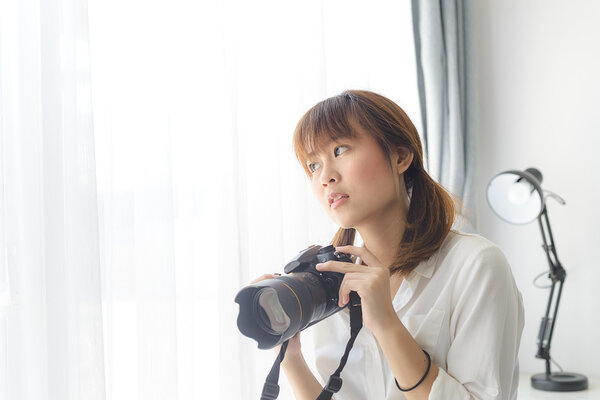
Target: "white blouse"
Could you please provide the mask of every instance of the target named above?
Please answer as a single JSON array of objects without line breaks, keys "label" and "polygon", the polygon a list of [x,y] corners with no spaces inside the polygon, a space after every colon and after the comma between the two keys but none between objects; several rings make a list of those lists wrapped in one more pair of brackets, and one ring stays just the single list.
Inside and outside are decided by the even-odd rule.
[{"label": "white blouse", "polygon": [[[421,347],[429,353],[433,362],[440,369],[429,396],[429,400],[496,399],[516,399],[519,378],[518,353],[524,322],[524,312],[521,294],[516,285],[509,264],[500,249],[490,241],[478,235],[451,231],[438,251],[428,260],[423,262],[404,279],[393,300],[393,306],[399,318]],[[396,387],[391,369],[372,332],[363,326],[355,342],[341,375],[343,382],[342,388],[333,398],[337,400],[398,400],[406,398]],[[325,383],[338,366],[350,335],[349,310],[345,309],[311,327],[315,348],[315,362],[321,384]]]}]

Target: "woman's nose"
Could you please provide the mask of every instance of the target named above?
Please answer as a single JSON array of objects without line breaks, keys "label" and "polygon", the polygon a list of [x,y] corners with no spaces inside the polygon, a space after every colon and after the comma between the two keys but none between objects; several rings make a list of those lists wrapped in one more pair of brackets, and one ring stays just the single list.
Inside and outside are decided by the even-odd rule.
[{"label": "woman's nose", "polygon": [[339,181],[340,177],[338,171],[328,166],[323,166],[322,169],[320,176],[320,179],[323,186],[327,186],[328,183]]}]

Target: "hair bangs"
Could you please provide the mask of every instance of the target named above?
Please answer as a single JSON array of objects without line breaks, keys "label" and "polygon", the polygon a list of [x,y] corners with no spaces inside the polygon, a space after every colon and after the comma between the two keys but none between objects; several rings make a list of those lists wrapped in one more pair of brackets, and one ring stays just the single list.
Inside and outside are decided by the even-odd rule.
[{"label": "hair bangs", "polygon": [[308,176],[312,173],[309,169],[307,163],[310,159],[310,154],[322,152],[326,145],[341,138],[354,138],[357,134],[353,119],[354,114],[350,99],[343,96],[332,97],[317,104],[307,112],[300,120],[297,125],[294,135],[293,144],[296,157],[303,167]]}]

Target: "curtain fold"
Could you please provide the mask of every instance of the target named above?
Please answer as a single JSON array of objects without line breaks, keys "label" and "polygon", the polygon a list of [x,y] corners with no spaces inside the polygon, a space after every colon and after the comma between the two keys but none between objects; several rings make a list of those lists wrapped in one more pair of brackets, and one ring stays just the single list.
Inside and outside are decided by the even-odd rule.
[{"label": "curtain fold", "polygon": [[85,1],[70,0],[52,1],[2,1],[0,28],[1,89],[2,122],[1,129],[2,155],[2,247],[5,252],[0,270],[10,283],[10,302],[5,307],[0,328],[0,371],[5,372],[0,379],[0,397],[8,399],[105,399],[102,325],[94,141],[91,115],[87,10]]},{"label": "curtain fold", "polygon": [[428,172],[441,184],[460,198],[463,204],[461,223],[461,229],[472,232],[476,230],[474,180],[475,171],[474,158],[475,146],[472,77],[470,58],[470,2],[461,0],[445,1],[412,0],[413,25],[417,65],[417,71],[422,119],[422,137],[426,154]]}]

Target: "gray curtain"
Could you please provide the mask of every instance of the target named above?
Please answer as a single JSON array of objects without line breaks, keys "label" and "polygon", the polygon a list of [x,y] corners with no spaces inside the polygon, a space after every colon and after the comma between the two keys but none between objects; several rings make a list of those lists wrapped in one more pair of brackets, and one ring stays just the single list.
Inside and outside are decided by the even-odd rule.
[{"label": "gray curtain", "polygon": [[463,203],[463,214],[465,218],[460,225],[461,230],[473,232],[476,230],[474,185],[474,155],[475,147],[473,131],[473,101],[469,57],[471,45],[469,27],[470,15],[468,1],[456,0],[412,0],[413,21],[419,90],[422,116],[422,134],[428,172],[442,185],[460,198]]}]

